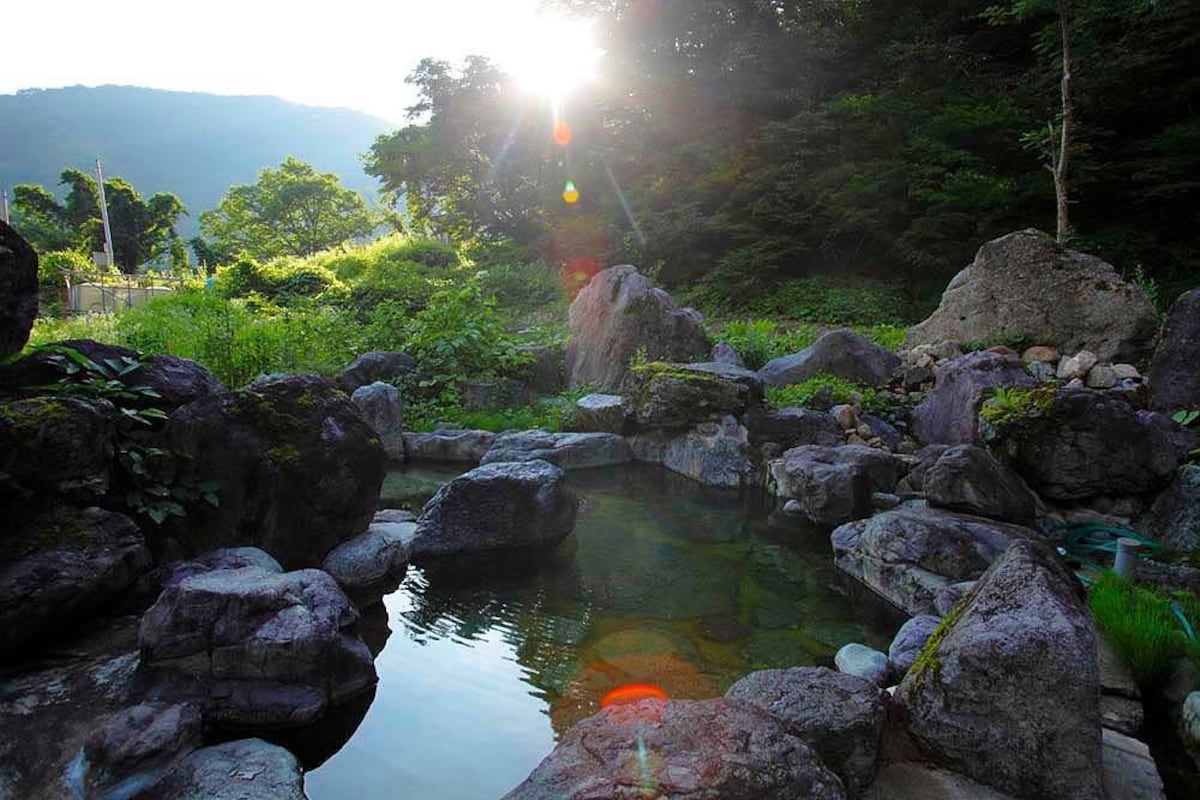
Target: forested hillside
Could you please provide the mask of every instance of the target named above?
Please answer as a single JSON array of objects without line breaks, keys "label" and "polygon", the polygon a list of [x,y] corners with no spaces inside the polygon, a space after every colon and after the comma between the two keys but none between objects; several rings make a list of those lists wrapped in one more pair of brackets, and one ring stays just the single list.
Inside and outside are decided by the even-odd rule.
[{"label": "forested hillside", "polygon": [[295,155],[324,172],[335,172],[350,187],[371,195],[374,182],[364,175],[358,158],[377,134],[390,128],[388,122],[356,111],[306,107],[267,97],[233,97],[116,86],[25,91],[0,97],[0,187],[29,183],[55,188],[65,167],[92,168],[96,157],[101,157],[107,173],[122,176],[148,195],[168,191],[180,197],[190,214],[178,226],[185,238],[196,233],[198,214],[214,207],[230,185],[253,183],[261,169],[279,164],[287,155]]},{"label": "forested hillside", "polygon": [[[998,6],[988,0],[874,0],[867,2],[808,0],[565,0],[557,4],[598,18],[595,31],[604,54],[594,84],[570,97],[552,140],[549,109],[526,102],[523,114],[513,110],[521,96],[492,64],[477,58],[461,69],[428,60],[409,78],[422,93],[415,123],[375,144],[366,168],[405,201],[415,221],[448,235],[533,243],[557,263],[630,261],[655,272],[662,282],[723,303],[761,295],[786,278],[823,273],[885,278],[902,285],[911,296],[933,297],[985,239],[1029,225],[1055,232],[1056,196],[1050,166],[1062,137],[1061,56],[1065,40],[1070,53],[1069,243],[1110,260],[1131,277],[1140,268],[1169,291],[1193,281],[1200,261],[1196,216],[1200,197],[1200,6],[1189,0],[1016,0]],[[558,198],[570,180],[579,200],[567,205]]]}]

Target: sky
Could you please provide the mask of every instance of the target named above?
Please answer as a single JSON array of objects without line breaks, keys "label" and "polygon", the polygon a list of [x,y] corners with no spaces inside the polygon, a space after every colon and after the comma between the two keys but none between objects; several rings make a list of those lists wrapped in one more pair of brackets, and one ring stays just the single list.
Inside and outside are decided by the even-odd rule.
[{"label": "sky", "polygon": [[416,93],[403,80],[423,56],[433,56],[458,64],[467,54],[483,54],[503,65],[518,58],[530,46],[525,34],[535,20],[539,0],[338,0],[314,4],[276,0],[207,0],[184,3],[166,0],[16,0],[4,10],[7,32],[0,47],[0,95],[27,88],[114,84],[226,94],[274,95],[301,104],[354,108],[400,124]]}]

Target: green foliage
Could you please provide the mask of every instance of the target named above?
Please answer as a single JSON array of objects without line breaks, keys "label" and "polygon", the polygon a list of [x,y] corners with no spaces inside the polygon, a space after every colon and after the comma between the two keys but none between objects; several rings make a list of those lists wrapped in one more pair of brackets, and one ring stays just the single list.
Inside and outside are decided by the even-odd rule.
[{"label": "green foliage", "polygon": [[994,387],[991,396],[984,402],[980,410],[980,417],[987,423],[996,429],[1020,420],[1028,415],[1043,413],[1052,406],[1057,396],[1058,387],[1051,383],[1032,389],[1013,387]]},{"label": "green foliage", "polygon": [[[1200,409],[1194,409],[1190,410],[1183,410],[1175,412],[1171,417],[1173,421],[1185,427],[1200,431]],[[1191,450],[1187,456],[1188,461],[1194,463],[1200,463],[1200,447]]]},{"label": "green foliage", "polygon": [[826,409],[838,404],[857,403],[867,410],[875,409],[879,401],[878,394],[874,389],[860,386],[854,383],[832,375],[820,374],[800,383],[781,387],[767,387],[766,398],[768,406],[774,409],[792,407]]},{"label": "green foliage", "polygon": [[527,310],[550,306],[562,311],[566,309],[566,294],[558,271],[547,265],[543,260],[525,262],[502,262],[484,266],[480,274],[480,285],[485,294],[494,297],[501,308]]},{"label": "green foliage", "polygon": [[453,403],[443,403],[436,400],[419,401],[405,406],[405,425],[416,431],[434,431],[439,423],[453,423],[465,429],[473,429],[497,432],[538,429],[551,432],[569,430],[574,422],[573,397],[564,396],[553,398],[544,398],[533,405],[494,410],[466,410]]},{"label": "green foliage", "polygon": [[357,192],[342,186],[338,177],[331,173],[319,173],[310,165],[290,155],[275,169],[263,169],[256,184],[234,186],[227,191],[215,210],[200,215],[201,228],[216,248],[228,252],[245,252],[260,261],[286,256],[306,256],[355,238],[367,236],[376,227],[376,221]]},{"label": "green foliage", "polygon": [[894,351],[899,349],[907,336],[908,328],[904,326],[885,323],[862,326],[855,326],[852,330],[869,339],[880,346]]},{"label": "green foliage", "polygon": [[286,304],[299,298],[313,298],[332,293],[345,293],[345,287],[330,270],[310,260],[302,259],[279,258],[264,264],[260,263],[244,252],[233,264],[217,270],[217,284],[225,296],[232,298],[244,298],[253,295],[259,295],[273,302]]},{"label": "green foliage", "polygon": [[435,241],[392,236],[381,240],[361,250],[363,261],[352,265],[352,270],[362,266],[358,277],[351,277],[351,301],[359,310],[368,310],[383,302],[397,303],[414,312],[425,307],[436,293],[467,281],[470,276],[454,249]]},{"label": "green foliage", "polygon": [[738,351],[749,369],[757,370],[772,359],[797,352],[811,345],[819,335],[815,326],[802,324],[782,331],[776,322],[766,319],[732,320],[725,325],[717,338],[726,341]]},{"label": "green foliage", "polygon": [[1103,572],[1089,592],[1089,606],[1098,625],[1139,683],[1144,686],[1157,684],[1168,676],[1175,660],[1185,654],[1200,659],[1200,648],[1195,637],[1195,627],[1200,621],[1200,605],[1195,598],[1185,595],[1171,597],[1149,589],[1137,586],[1111,572]]}]

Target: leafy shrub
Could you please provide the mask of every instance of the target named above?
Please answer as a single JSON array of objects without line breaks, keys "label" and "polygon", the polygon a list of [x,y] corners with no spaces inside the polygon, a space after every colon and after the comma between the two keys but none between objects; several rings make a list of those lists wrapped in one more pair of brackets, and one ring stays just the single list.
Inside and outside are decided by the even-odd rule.
[{"label": "leafy shrub", "polygon": [[775,409],[791,407],[810,408],[824,410],[834,405],[857,402],[867,410],[873,409],[877,394],[874,389],[863,387],[854,383],[832,375],[820,374],[800,383],[781,387],[769,387],[765,393],[768,406]]},{"label": "leafy shrub", "polygon": [[545,398],[537,404],[489,411],[466,410],[454,404],[441,403],[435,400],[410,404],[405,410],[405,425],[416,431],[433,431],[439,423],[453,422],[465,428],[496,432],[537,429],[553,432],[569,429],[574,421],[573,402],[560,398]]},{"label": "leafy shrub", "polygon": [[45,253],[39,256],[38,275],[39,284],[43,286],[63,286],[63,271],[69,271],[87,273],[94,272],[96,268],[88,257],[81,253],[74,251],[57,251]]},{"label": "leafy shrub", "polygon": [[1089,594],[1089,606],[1098,625],[1140,684],[1154,684],[1168,675],[1174,661],[1185,654],[1200,658],[1200,649],[1195,638],[1195,623],[1200,620],[1200,602],[1186,596],[1172,598],[1151,590],[1137,586],[1107,570],[1099,576]]},{"label": "leafy shrub", "polygon": [[716,276],[710,276],[682,294],[685,301],[696,305],[709,313],[724,314],[747,312],[756,316],[789,319],[831,325],[872,325],[914,322],[915,311],[907,302],[901,289],[885,282],[859,278],[850,280],[821,276],[796,278],[769,286],[745,286],[740,288],[721,283]]},{"label": "leafy shrub", "polygon": [[750,369],[758,369],[771,359],[797,352],[811,345],[818,336],[817,328],[811,325],[801,325],[785,330],[780,330],[776,322],[764,319],[727,322],[718,338],[728,342],[736,349]]},{"label": "leafy shrub", "polygon": [[527,310],[551,305],[566,307],[566,294],[558,271],[540,261],[501,263],[488,266],[480,272],[480,284],[485,294],[496,298],[501,307],[512,309]]},{"label": "leafy shrub", "polygon": [[854,331],[867,338],[880,346],[894,351],[899,349],[907,336],[908,328],[902,325],[882,323],[878,324],[854,327]]},{"label": "leafy shrub", "polygon": [[242,298],[257,294],[272,301],[286,303],[298,298],[318,297],[332,291],[342,290],[342,286],[333,272],[308,259],[282,258],[263,264],[245,254],[241,254],[233,264],[218,271],[216,284],[227,298]]}]

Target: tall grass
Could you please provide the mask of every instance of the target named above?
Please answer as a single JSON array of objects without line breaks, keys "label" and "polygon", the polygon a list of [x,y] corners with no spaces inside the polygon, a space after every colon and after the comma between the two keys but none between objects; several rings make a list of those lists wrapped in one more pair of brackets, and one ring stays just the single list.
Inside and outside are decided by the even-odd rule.
[{"label": "tall grass", "polygon": [[[1200,658],[1200,649],[1172,608],[1172,599],[1154,591],[1137,586],[1109,571],[1103,572],[1090,590],[1089,606],[1097,624],[1140,684],[1151,685],[1162,680],[1168,675],[1174,661],[1187,653]],[[1176,601],[1180,613],[1191,620],[1190,625],[1196,624],[1200,604],[1193,598]]]}]

